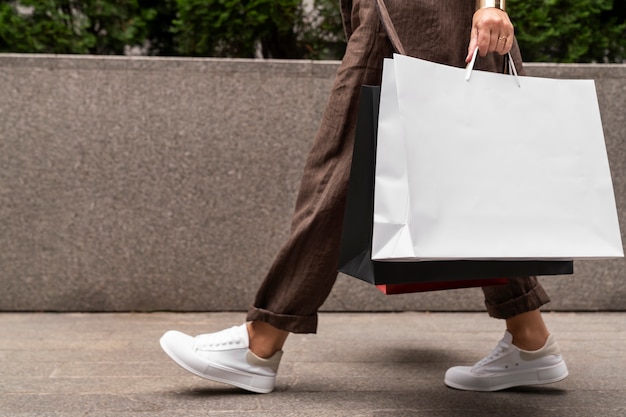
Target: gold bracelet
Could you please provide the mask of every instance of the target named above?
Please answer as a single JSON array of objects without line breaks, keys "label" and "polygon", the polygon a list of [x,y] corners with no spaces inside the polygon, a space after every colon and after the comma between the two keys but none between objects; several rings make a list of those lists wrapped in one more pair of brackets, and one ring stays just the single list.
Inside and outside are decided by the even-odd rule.
[{"label": "gold bracelet", "polygon": [[492,7],[501,9],[502,11],[506,11],[506,7],[505,6],[506,0],[476,0],[476,10],[484,8],[490,8]]}]

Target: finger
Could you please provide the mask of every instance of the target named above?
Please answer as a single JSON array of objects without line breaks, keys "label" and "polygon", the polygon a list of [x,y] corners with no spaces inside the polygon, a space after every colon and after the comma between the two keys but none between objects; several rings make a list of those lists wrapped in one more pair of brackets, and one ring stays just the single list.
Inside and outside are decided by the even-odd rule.
[{"label": "finger", "polygon": [[500,46],[500,37],[499,32],[492,30],[489,37],[489,52],[496,52]]},{"label": "finger", "polygon": [[475,50],[478,46],[478,32],[476,28],[473,28],[471,32],[471,36],[468,48],[468,54],[465,61],[468,64],[471,60]]},{"label": "finger", "polygon": [[501,55],[506,54],[506,52],[508,52],[507,46],[508,42],[508,36],[504,35],[499,35],[497,39],[497,45],[495,51],[499,53]]},{"label": "finger", "polygon": [[512,35],[508,36],[505,46],[504,54],[505,54],[511,51],[512,47],[513,47],[514,37],[515,36]]},{"label": "finger", "polygon": [[[479,55],[482,57],[486,56],[489,52],[493,52],[493,46],[494,44],[492,39],[493,37],[491,30],[477,30],[478,34],[477,39],[477,44],[479,51]],[[495,36],[497,39],[497,34]]]},{"label": "finger", "polygon": [[513,43],[513,36],[511,35],[500,35],[498,38],[498,48],[495,50],[501,55],[503,55],[507,53],[511,50]]}]

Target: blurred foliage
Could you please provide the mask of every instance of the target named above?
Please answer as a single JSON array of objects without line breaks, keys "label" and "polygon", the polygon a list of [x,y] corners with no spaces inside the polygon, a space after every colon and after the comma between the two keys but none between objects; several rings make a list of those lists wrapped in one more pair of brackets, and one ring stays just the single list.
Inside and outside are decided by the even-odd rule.
[{"label": "blurred foliage", "polygon": [[125,46],[141,44],[148,36],[148,22],[156,18],[157,10],[153,8],[141,8],[138,0],[99,1],[56,0],[21,0],[0,3],[0,51],[9,52],[34,52],[90,54],[124,54]]},{"label": "blurred foliage", "polygon": [[0,5],[0,52],[74,54],[114,54],[137,53],[152,55],[245,57],[331,59],[341,58],[345,46],[337,2],[333,0],[316,0],[308,8],[299,0],[46,0],[1,0]]},{"label": "blurred foliage", "polygon": [[299,0],[177,0],[177,17],[173,22],[173,29],[179,43],[179,52],[184,55],[201,56],[213,55],[235,57],[254,57],[257,49],[261,48],[263,57],[297,57],[298,53],[294,25],[298,12]]},{"label": "blurred foliage", "polygon": [[[295,59],[339,59],[346,48],[338,0],[170,0],[1,0],[0,5],[0,52],[94,54],[116,54],[137,53],[151,55],[286,58]],[[626,58],[626,0],[508,0],[508,7],[525,60],[555,62],[624,62]]]},{"label": "blurred foliage", "polygon": [[523,57],[527,61],[572,62],[624,62],[626,58],[626,0],[508,0],[507,5],[511,19],[515,26],[515,30]]}]

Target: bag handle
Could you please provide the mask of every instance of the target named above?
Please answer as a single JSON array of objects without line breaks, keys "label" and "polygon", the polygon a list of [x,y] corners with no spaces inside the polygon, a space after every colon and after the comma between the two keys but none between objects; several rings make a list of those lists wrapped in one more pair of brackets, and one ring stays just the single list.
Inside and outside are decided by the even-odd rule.
[{"label": "bag handle", "polygon": [[[515,64],[511,55],[508,51],[507,55],[509,62],[509,74],[514,76],[516,82],[519,88],[521,86],[518,74],[516,69]],[[478,48],[476,48],[473,53],[472,58],[470,62],[466,68],[466,72],[465,81],[469,81],[472,73],[478,52]]]},{"label": "bag handle", "polygon": [[396,52],[402,55],[407,55],[406,51],[403,46],[401,42],[395,27],[392,21],[387,8],[383,0],[376,0],[376,8],[383,27],[385,30]]}]

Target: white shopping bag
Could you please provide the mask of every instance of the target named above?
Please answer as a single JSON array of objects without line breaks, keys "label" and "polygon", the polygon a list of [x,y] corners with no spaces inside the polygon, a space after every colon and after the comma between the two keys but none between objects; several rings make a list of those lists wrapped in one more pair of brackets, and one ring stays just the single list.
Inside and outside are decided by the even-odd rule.
[{"label": "white shopping bag", "polygon": [[466,70],[396,54],[384,62],[377,149],[372,260],[442,260],[449,259],[522,260],[527,259],[550,260],[622,257],[623,252],[612,185],[597,99],[593,80],[563,80],[517,76],[476,71],[466,81]]}]

